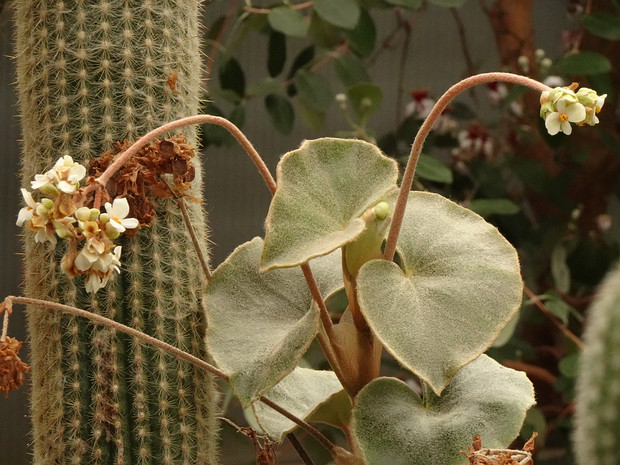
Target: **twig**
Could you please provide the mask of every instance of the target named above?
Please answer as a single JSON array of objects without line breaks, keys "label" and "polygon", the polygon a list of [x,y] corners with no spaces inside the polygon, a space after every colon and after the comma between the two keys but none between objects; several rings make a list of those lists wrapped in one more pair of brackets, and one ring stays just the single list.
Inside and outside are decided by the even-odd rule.
[{"label": "twig", "polygon": [[287,438],[295,450],[302,461],[306,465],[314,465],[313,462],[295,435],[291,432],[286,435]]},{"label": "twig", "polygon": [[524,291],[529,298],[530,298],[537,308],[541,310],[559,330],[565,334],[565,336],[572,340],[579,348],[583,350],[583,342],[567,327],[554,315],[549,311],[545,305],[531,289],[524,284]]},{"label": "twig", "polygon": [[384,255],[385,260],[392,261],[396,250],[396,244],[400,230],[409,193],[414,177],[416,167],[422,147],[435,122],[452,100],[459,94],[473,86],[490,82],[500,81],[529,87],[540,92],[550,90],[549,87],[533,79],[523,76],[510,73],[495,72],[480,74],[466,78],[451,87],[441,96],[420,128],[414,140],[407,166],[404,173],[387,240]]},{"label": "twig", "polygon": [[[213,374],[230,383],[228,375],[217,368],[201,359],[162,341],[123,324],[94,313],[64,304],[31,298],[14,296],[7,296],[3,304],[10,304],[14,303],[44,307],[87,318],[96,323],[107,326],[148,343],[171,354],[180,359],[190,362],[195,366]],[[314,427],[286,410],[282,407],[262,395],[257,399],[292,421],[312,436],[329,451],[333,450],[336,446],[324,435]]]}]

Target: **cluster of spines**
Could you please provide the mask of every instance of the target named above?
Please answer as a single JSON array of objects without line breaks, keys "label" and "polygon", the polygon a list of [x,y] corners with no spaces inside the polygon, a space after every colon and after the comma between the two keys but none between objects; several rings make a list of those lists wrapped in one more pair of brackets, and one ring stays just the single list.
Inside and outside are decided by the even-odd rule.
[{"label": "cluster of spines", "polygon": [[[50,168],[60,156],[68,155],[83,162],[112,148],[114,141],[133,140],[160,124],[197,112],[200,95],[200,54],[198,48],[198,1],[148,0],[63,0],[53,3],[34,0],[16,0],[19,92],[24,132],[23,182]],[[147,345],[80,319],[34,310],[29,316],[33,354],[33,415],[36,465],[65,462],[71,464],[212,464],[215,459],[215,422],[211,377],[193,367]],[[204,317],[200,303],[204,283],[193,247],[174,199],[158,201],[158,219],[152,227],[123,243],[123,272],[93,299],[83,290],[83,278],[70,279],[63,275],[58,265],[62,252],[26,239],[26,291],[30,296],[53,300],[89,309],[127,324],[204,358]],[[200,205],[187,205],[204,245],[205,222]],[[192,194],[200,198],[200,163]],[[184,132],[189,141],[195,141],[195,131],[188,127]],[[166,82],[173,74],[178,78],[171,84]]]},{"label": "cluster of spines", "polygon": [[620,465],[620,266],[608,275],[600,289],[589,311],[587,326],[584,335],[584,348],[580,362],[580,369],[577,386],[574,442],[578,463],[597,465]]}]

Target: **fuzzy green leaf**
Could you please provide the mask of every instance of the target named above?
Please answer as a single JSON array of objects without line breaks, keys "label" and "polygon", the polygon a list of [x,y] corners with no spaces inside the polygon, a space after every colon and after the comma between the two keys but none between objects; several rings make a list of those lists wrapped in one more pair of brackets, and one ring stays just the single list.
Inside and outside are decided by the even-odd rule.
[{"label": "fuzzy green leaf", "polygon": [[[235,393],[243,404],[247,405],[278,382],[293,369],[313,339],[318,329],[318,310],[313,303],[301,269],[287,269],[275,270],[268,273],[259,273],[259,261],[263,243],[262,239],[256,238],[238,247],[215,271],[207,289],[205,301],[208,316],[207,347],[216,365],[229,376]],[[312,269],[322,294],[326,296],[342,287],[340,251],[313,262]]]},{"label": "fuzzy green leaf", "polygon": [[344,29],[352,29],[357,25],[360,15],[361,10],[359,4],[354,0],[340,0],[336,1],[332,0],[314,0],[314,9],[319,16],[329,23]]},{"label": "fuzzy green leaf", "polygon": [[[337,426],[341,426],[349,420],[351,411],[351,403],[334,372],[330,371],[322,371],[298,367],[281,381],[266,393],[265,396],[299,418],[309,421],[323,422]],[[295,429],[297,425],[274,410],[260,402],[254,402],[252,408],[255,416],[262,430],[272,438],[278,441],[282,440],[285,434]]]},{"label": "fuzzy green leaf", "polygon": [[519,308],[522,296],[522,284],[517,253],[495,227],[484,221],[481,217],[437,194],[411,191],[397,247],[401,255],[403,269],[394,263],[382,260],[373,260],[361,267],[357,280],[359,304],[369,324],[386,349],[407,368],[429,384],[435,393],[440,394],[460,368],[476,358],[490,346]]},{"label": "fuzzy green leaf", "polygon": [[396,163],[382,154],[374,145],[358,140],[324,138],[304,142],[300,148],[284,155],[277,167],[278,188],[273,198],[266,220],[265,245],[261,260],[261,270],[299,265],[315,257],[326,254],[354,240],[365,228],[365,223],[360,217],[364,212],[382,200],[391,200],[396,190],[396,182],[398,171]]},{"label": "fuzzy green leaf", "polygon": [[466,450],[474,435],[481,435],[484,448],[506,448],[518,434],[529,407],[534,404],[533,386],[524,373],[512,370],[502,366],[484,354],[478,359],[461,369],[441,397],[422,400],[408,385],[394,378],[380,378],[370,383],[358,394],[353,412],[354,431],[368,465],[461,465],[465,459],[458,451]]},{"label": "fuzzy green leaf", "polygon": [[275,7],[269,11],[268,18],[269,25],[276,31],[289,36],[302,38],[306,36],[308,29],[308,22],[302,14],[298,11],[294,10],[287,6]]}]

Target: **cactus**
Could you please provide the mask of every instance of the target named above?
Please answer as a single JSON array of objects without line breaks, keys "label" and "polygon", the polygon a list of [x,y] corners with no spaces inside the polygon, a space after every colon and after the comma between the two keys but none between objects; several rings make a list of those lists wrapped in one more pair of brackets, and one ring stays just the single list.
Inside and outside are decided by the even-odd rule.
[{"label": "cactus", "polygon": [[577,388],[574,443],[578,463],[596,465],[620,465],[620,451],[617,446],[620,442],[620,266],[607,276],[590,310],[588,322],[584,335],[585,345],[581,359]]},{"label": "cactus", "polygon": [[[68,155],[83,163],[113,148],[114,141],[133,140],[162,123],[197,112],[200,92],[199,1],[139,0],[74,0],[68,1],[16,0],[18,86],[23,134],[22,182],[26,187],[35,174],[47,171],[60,156]],[[214,397],[212,379],[187,363],[109,329],[89,324],[81,319],[30,308],[28,321],[31,344],[34,464],[211,464],[216,462]],[[25,289],[28,296],[65,303],[103,314],[205,359],[204,336],[206,323],[202,303],[203,283],[199,263],[176,202],[171,199],[157,199],[154,224],[123,242],[123,271],[106,288],[93,295],[85,293],[83,278],[69,278],[58,265],[64,251],[62,244],[34,243],[30,234],[25,235]],[[197,231],[206,231],[202,209],[195,203],[188,208]],[[191,194],[200,198],[200,167],[198,161]],[[184,135],[195,146],[196,133],[189,128]]]}]

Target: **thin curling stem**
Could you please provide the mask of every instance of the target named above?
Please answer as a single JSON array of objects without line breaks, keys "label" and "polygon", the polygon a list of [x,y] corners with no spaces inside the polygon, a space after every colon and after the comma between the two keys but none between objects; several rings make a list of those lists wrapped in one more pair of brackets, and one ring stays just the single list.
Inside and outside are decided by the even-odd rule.
[{"label": "thin curling stem", "polygon": [[[268,187],[273,194],[276,189],[276,185],[275,181],[261,157],[251,143],[241,131],[238,127],[226,119],[218,116],[210,115],[197,115],[179,119],[159,127],[148,133],[136,141],[95,180],[99,185],[104,186],[115,173],[133,156],[154,139],[171,131],[185,126],[205,123],[218,125],[229,131],[241,145],[250,157],[258,169]],[[89,186],[85,190],[87,193],[91,187]]]},{"label": "thin curling stem", "polygon": [[[94,322],[114,329],[141,340],[170,353],[180,359],[190,362],[195,366],[211,373],[228,382],[230,381],[228,375],[205,361],[171,345],[123,324],[94,313],[64,304],[31,298],[11,296],[7,296],[2,305],[9,308],[14,303],[39,306],[87,318]],[[311,435],[330,452],[336,447],[329,439],[314,427],[263,396],[257,399],[295,423],[301,428]]]},{"label": "thin curling stem", "polygon": [[416,166],[425,140],[438,118],[453,99],[462,92],[476,85],[499,81],[526,86],[541,92],[552,89],[551,88],[533,79],[523,76],[510,73],[498,72],[492,72],[475,75],[464,79],[451,87],[441,96],[420,128],[414,140],[408,162],[403,177],[402,182],[385,248],[384,258],[389,261],[393,259],[408,197],[413,182]]}]

